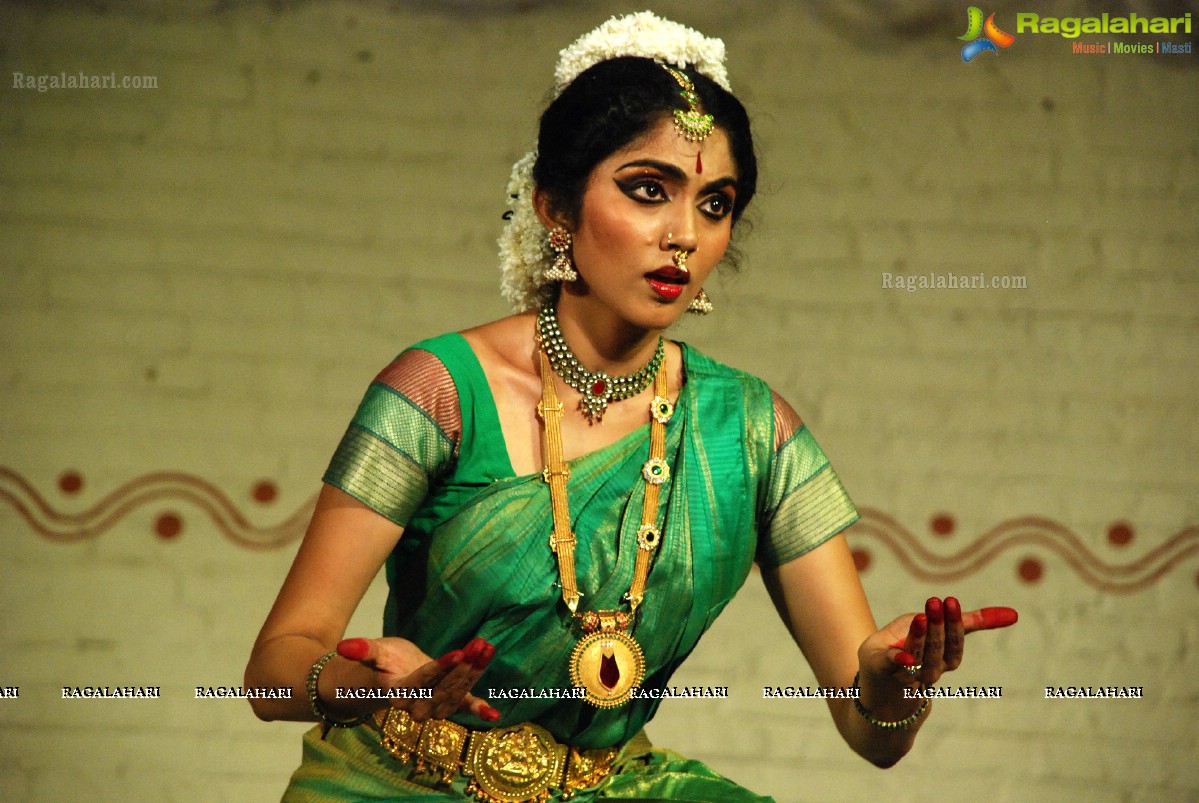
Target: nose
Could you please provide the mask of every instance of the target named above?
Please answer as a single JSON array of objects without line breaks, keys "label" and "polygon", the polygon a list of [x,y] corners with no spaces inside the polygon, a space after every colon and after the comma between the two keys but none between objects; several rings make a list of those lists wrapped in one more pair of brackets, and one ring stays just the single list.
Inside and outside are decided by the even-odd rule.
[{"label": "nose", "polygon": [[682,211],[672,219],[665,233],[663,244],[664,250],[678,250],[690,252],[698,251],[698,233],[695,218],[695,211]]}]

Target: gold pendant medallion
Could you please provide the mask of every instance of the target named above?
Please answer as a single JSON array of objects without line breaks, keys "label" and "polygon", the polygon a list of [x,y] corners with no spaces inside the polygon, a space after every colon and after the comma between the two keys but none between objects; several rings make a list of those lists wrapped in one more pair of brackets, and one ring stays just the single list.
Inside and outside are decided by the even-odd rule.
[{"label": "gold pendant medallion", "polygon": [[633,637],[627,633],[616,629],[606,628],[591,633],[580,640],[573,651],[570,660],[571,681],[574,686],[585,690],[585,701],[599,708],[611,708],[620,706],[627,702],[633,688],[639,686],[644,677],[645,663],[643,652]]}]

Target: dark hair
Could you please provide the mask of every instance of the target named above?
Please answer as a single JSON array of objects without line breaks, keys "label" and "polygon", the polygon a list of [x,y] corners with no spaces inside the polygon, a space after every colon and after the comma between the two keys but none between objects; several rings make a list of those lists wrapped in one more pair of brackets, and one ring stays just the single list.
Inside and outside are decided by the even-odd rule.
[{"label": "dark hair", "polygon": [[[575,78],[545,110],[540,121],[537,160],[532,171],[535,183],[547,195],[554,210],[577,224],[586,185],[595,165],[650,131],[667,114],[688,108],[677,82],[660,64],[649,58],[621,57],[598,62]],[[693,69],[683,69],[694,85],[704,113],[713,115],[715,124],[725,132],[737,171],[737,191],[732,212],[734,224],[756,193],[757,167],[748,116],[742,104],[731,93]]]}]

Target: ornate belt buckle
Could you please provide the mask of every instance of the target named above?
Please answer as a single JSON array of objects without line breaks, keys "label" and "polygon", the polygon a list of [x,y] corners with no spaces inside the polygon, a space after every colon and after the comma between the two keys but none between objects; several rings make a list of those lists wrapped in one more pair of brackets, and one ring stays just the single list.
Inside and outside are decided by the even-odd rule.
[{"label": "ornate belt buckle", "polygon": [[417,752],[422,725],[416,722],[400,710],[388,708],[375,716],[380,729],[382,746],[394,757],[404,763],[410,763],[412,754]]},{"label": "ornate belt buckle", "polygon": [[566,751],[546,729],[530,723],[523,724],[474,733],[466,762],[466,771],[473,776],[467,792],[473,792],[478,799],[492,803],[523,803],[527,801],[546,801],[550,796],[548,789],[561,784]]},{"label": "ornate belt buckle", "polygon": [[470,733],[465,727],[446,720],[429,720],[424,723],[416,752],[419,757],[416,768],[420,771],[422,761],[441,772],[443,782],[449,784],[459,769],[460,760],[466,746]]}]

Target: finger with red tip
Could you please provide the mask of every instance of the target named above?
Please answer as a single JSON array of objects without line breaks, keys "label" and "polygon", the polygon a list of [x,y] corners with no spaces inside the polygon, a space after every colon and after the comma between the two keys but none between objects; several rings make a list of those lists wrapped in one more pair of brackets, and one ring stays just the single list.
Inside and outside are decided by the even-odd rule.
[{"label": "finger with red tip", "polygon": [[947,669],[952,670],[960,666],[964,652],[965,632],[960,604],[955,597],[947,597],[944,602],[945,618],[945,633],[944,662]]},{"label": "finger with red tip", "polygon": [[343,640],[337,644],[336,652],[342,657],[354,661],[365,661],[371,654],[371,644],[370,640],[363,638],[353,638]]},{"label": "finger with red tip", "polygon": [[484,641],[475,658],[471,663],[474,668],[481,671],[487,667],[495,653],[495,647]]},{"label": "finger with red tip", "polygon": [[963,621],[966,633],[984,630],[1008,627],[1018,621],[1018,612],[1008,607],[987,607],[979,610],[963,613]]},{"label": "finger with red tip", "polygon": [[944,601],[944,607],[946,622],[962,622],[962,613],[959,601],[954,597],[947,597]]},{"label": "finger with red tip", "polygon": [[906,651],[901,650],[892,655],[891,660],[896,664],[903,667],[912,667],[917,665],[917,659]]},{"label": "finger with red tip", "polygon": [[501,714],[497,709],[485,704],[479,708],[478,716],[486,721],[495,722],[501,718]]},{"label": "finger with red tip", "polygon": [[942,602],[939,598],[934,597],[928,599],[926,602],[925,612],[931,625],[936,626],[943,624],[944,618],[944,610]]},{"label": "finger with red tip", "polygon": [[463,661],[465,656],[463,650],[454,650],[436,659],[436,663],[443,669],[450,669]]},{"label": "finger with red tip", "polygon": [[924,654],[928,625],[926,614],[916,614],[909,625],[909,630],[904,644],[899,645],[899,649],[906,654],[916,657],[912,665],[919,664],[919,656]]},{"label": "finger with red tip", "polygon": [[920,655],[922,668],[920,678],[925,684],[930,685],[936,682],[944,668],[943,660],[945,643],[944,605],[939,598],[931,598],[926,602],[927,630],[922,653]]},{"label": "finger with red tip", "polygon": [[483,639],[476,637],[471,640],[463,649],[464,657],[465,661],[473,665],[478,659],[481,654],[486,643]]}]

